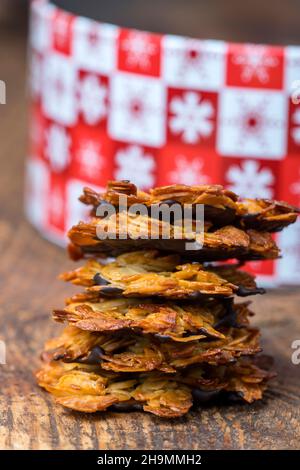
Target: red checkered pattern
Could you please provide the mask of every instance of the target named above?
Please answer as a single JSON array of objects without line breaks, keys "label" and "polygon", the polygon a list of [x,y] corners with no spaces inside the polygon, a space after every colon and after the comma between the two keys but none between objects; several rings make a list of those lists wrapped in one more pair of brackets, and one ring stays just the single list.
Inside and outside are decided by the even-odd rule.
[{"label": "red checkered pattern", "polygon": [[[85,184],[101,191],[108,179],[130,179],[143,189],[158,185],[177,183],[195,184],[220,182],[242,196],[284,199],[295,204],[300,205],[300,60],[300,48],[245,44],[233,44],[220,41],[200,40],[168,35],[160,35],[103,24],[64,12],[45,1],[32,2],[30,83],[31,97],[30,155],[28,160],[26,208],[31,221],[49,238],[63,243],[67,227],[86,217],[86,210],[76,200]],[[251,263],[249,268],[268,282],[300,282],[300,223],[275,236],[284,251],[285,258],[277,261]]]}]

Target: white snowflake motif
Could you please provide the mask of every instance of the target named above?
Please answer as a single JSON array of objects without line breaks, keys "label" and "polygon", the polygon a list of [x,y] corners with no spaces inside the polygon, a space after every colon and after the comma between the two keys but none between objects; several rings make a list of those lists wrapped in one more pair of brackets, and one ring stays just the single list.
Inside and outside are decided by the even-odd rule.
[{"label": "white snowflake motif", "polygon": [[213,130],[213,124],[211,120],[214,114],[214,109],[210,101],[205,99],[201,101],[201,96],[193,92],[186,92],[182,98],[178,97],[174,97],[170,104],[170,110],[174,115],[170,120],[170,128],[174,134],[182,134],[183,141],[187,143],[194,144],[198,142],[203,137],[209,137]]},{"label": "white snowflake motif", "polygon": [[103,167],[103,157],[101,154],[101,144],[90,140],[86,140],[82,142],[77,154],[81,166],[85,175],[89,177],[93,177],[100,172]]},{"label": "white snowflake motif", "polygon": [[224,42],[220,41],[204,40],[195,40],[172,35],[168,35],[163,38],[162,74],[167,84],[175,87],[196,89],[199,90],[219,90],[225,83],[225,66],[227,46]]},{"label": "white snowflake motif", "polygon": [[107,109],[106,103],[107,93],[107,88],[99,80],[95,75],[89,75],[81,81],[80,90],[80,108],[83,114],[86,121],[89,125],[93,125],[105,117]]},{"label": "white snowflake motif", "polygon": [[54,171],[59,172],[64,170],[68,165],[70,161],[70,138],[66,130],[62,127],[54,124],[50,128],[47,133],[46,138],[46,153],[50,161],[51,166]]},{"label": "white snowflake motif", "polygon": [[183,69],[186,67],[198,72],[202,70],[205,74],[205,56],[208,52],[200,45],[199,41],[191,40],[188,43],[188,48],[184,52],[182,59],[182,69],[181,73],[184,73]]},{"label": "white snowflake motif", "polygon": [[154,78],[135,74],[123,73],[117,73],[112,76],[110,82],[110,110],[108,118],[108,128],[110,136],[116,140],[154,147],[162,147],[166,139],[166,89],[162,81]]},{"label": "white snowflake motif", "polygon": [[267,107],[267,103],[263,100],[258,106],[254,108],[248,107],[246,103],[242,100],[240,100],[240,109],[245,112],[241,115],[240,115],[236,121],[236,128],[239,128],[240,134],[238,140],[238,145],[243,147],[243,143],[247,139],[257,140],[262,147],[266,147],[267,145],[265,137],[265,131],[268,127],[269,123],[273,125],[272,118],[268,121],[267,114],[264,114],[263,109]]},{"label": "white snowflake motif", "polygon": [[270,69],[274,68],[278,65],[278,61],[277,57],[271,57],[267,47],[260,45],[245,45],[243,49],[245,51],[241,53],[234,57],[233,61],[236,65],[240,65],[242,67],[241,78],[246,84],[253,79],[257,78],[262,84],[268,83],[270,79],[269,74]]},{"label": "white snowflake motif", "polygon": [[248,158],[262,155],[266,158],[281,160],[286,153],[286,138],[287,116],[288,112],[287,107],[288,103],[283,93],[275,92],[268,90],[249,89],[246,94],[242,88],[234,87],[228,87],[220,93],[219,108],[219,122],[217,140],[217,149],[221,155],[236,156]]},{"label": "white snowflake motif", "polygon": [[116,154],[116,162],[118,167],[115,173],[115,178],[119,180],[124,180],[129,179],[141,188],[146,189],[154,185],[154,177],[153,172],[155,169],[155,161],[152,155],[143,152],[143,148],[133,145],[125,149],[119,150]]},{"label": "white snowflake motif", "polygon": [[156,46],[150,42],[148,34],[135,32],[132,32],[124,41],[122,47],[126,54],[126,62],[129,67],[139,67],[143,69],[148,69],[151,64],[151,59],[156,52]]},{"label": "white snowflake motif", "polygon": [[259,198],[273,198],[273,190],[270,186],[274,183],[274,176],[271,170],[267,168],[259,169],[259,162],[252,160],[246,160],[241,165],[241,167],[237,165],[232,165],[229,169],[226,176],[229,183],[228,187],[242,197]]},{"label": "white snowflake motif", "polygon": [[300,108],[297,108],[292,117],[293,124],[295,124],[295,126],[292,130],[291,133],[292,137],[296,144],[300,144]]},{"label": "white snowflake motif", "polygon": [[43,70],[42,74],[43,86],[41,87],[42,103],[46,116],[55,121],[63,125],[70,126],[74,125],[77,119],[77,105],[76,94],[77,72],[74,62],[68,57],[58,53],[53,52],[48,54],[46,54],[43,61]]},{"label": "white snowflake motif", "polygon": [[209,70],[208,61],[213,58],[214,54],[205,47],[205,42],[190,39],[186,41],[185,47],[181,48],[175,47],[173,51],[169,51],[173,54],[178,56],[178,77],[181,77],[181,80],[187,80],[191,82],[192,85],[195,81],[195,85],[199,80],[199,75],[202,81],[206,82],[209,78]]},{"label": "white snowflake motif", "polygon": [[204,163],[202,159],[197,157],[189,161],[184,155],[180,155],[176,157],[175,169],[169,173],[169,179],[171,183],[176,184],[196,185],[203,184],[207,184],[210,182],[210,178],[204,174],[203,169]]},{"label": "white snowflake motif", "polygon": [[117,45],[117,40],[119,32],[119,29],[115,26],[108,24],[92,22],[88,19],[83,17],[77,16],[74,21],[73,27],[74,31],[72,49],[72,56],[76,64],[80,70],[92,71],[106,75],[109,75],[116,70],[118,46]]}]

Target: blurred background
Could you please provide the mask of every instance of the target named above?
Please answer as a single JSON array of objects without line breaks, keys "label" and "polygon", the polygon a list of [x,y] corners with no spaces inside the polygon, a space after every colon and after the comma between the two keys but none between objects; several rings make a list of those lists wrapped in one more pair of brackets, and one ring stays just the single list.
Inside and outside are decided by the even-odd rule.
[{"label": "blurred background", "polygon": [[55,4],[69,11],[98,20],[122,26],[160,33],[177,34],[200,38],[209,38],[240,42],[253,42],[275,44],[299,44],[299,25],[300,5],[297,0],[286,0],[283,4],[282,0],[253,0],[249,2],[241,2],[237,0],[154,0],[150,2],[139,0],[53,0]]},{"label": "blurred background", "polygon": [[[24,226],[31,231],[30,236],[37,244],[42,243],[38,234],[28,227],[23,215],[24,191],[27,198],[27,213],[33,224],[37,226],[45,237],[60,244],[64,241],[64,234],[68,226],[84,216],[81,209],[76,205],[70,209],[60,197],[59,192],[68,176],[61,172],[65,163],[55,156],[52,163],[55,170],[47,184],[50,188],[51,199],[45,193],[44,165],[31,160],[27,164],[27,183],[24,190],[24,169],[27,157],[39,152],[41,146],[50,153],[53,140],[58,151],[63,156],[65,147],[70,145],[70,152],[74,154],[72,130],[66,125],[68,135],[63,136],[60,130],[60,121],[52,122],[53,132],[46,143],[43,133],[45,127],[49,126],[49,119],[43,115],[35,97],[46,85],[39,68],[42,53],[37,47],[33,55],[28,45],[36,40],[42,44],[47,36],[47,26],[43,29],[32,22],[29,29],[29,0],[0,0],[0,79],[6,83],[7,93],[7,105],[0,105],[0,159],[1,163],[0,188],[2,199],[0,229],[0,240],[5,241],[7,237],[7,223]],[[248,2],[233,0],[153,0],[149,2],[138,0],[55,0],[54,4],[75,15],[79,15],[120,26],[165,34],[183,35],[203,39],[216,39],[231,42],[240,42],[277,45],[300,45],[300,2],[296,0],[255,0]],[[279,167],[278,155],[262,162],[248,165],[248,194],[252,196],[259,196],[255,188],[258,171],[267,188],[264,196],[281,197],[294,204],[299,203],[300,183],[290,181],[290,173],[298,175],[298,147],[292,147],[293,158],[290,166]],[[286,262],[255,264],[250,268],[260,275],[265,283],[300,283],[300,255],[299,228],[293,228],[284,239],[279,240],[287,255]],[[154,183],[171,183],[164,179],[170,159],[177,160],[181,164],[172,182],[193,182],[193,176],[199,167],[192,164],[193,152],[187,152],[182,161],[174,154],[158,168],[162,176],[156,174],[156,179],[143,178],[145,188]],[[90,186],[102,187],[104,179],[112,175],[107,169],[111,166],[110,156],[100,170],[102,181],[95,179],[96,169],[92,147],[88,146],[86,128],[83,124],[75,138],[85,145],[84,159],[88,159],[91,178],[86,178]],[[56,23],[58,43],[56,47],[65,54],[71,52],[66,49],[70,17],[62,15]],[[209,152],[204,151],[204,169],[209,161],[211,178],[216,182],[224,183],[223,166],[215,174],[215,164]],[[102,158],[110,142],[100,136],[103,129],[92,125],[91,135],[101,143]],[[271,67],[274,60],[283,61],[281,48],[271,49],[265,63]],[[86,114],[92,122],[95,111],[87,86],[86,101],[80,106],[86,107]],[[134,162],[140,161],[136,146],[131,155],[132,163],[128,167],[133,176],[137,171]],[[81,188],[80,181],[71,186],[68,197],[75,201]],[[151,150],[145,145],[145,171],[151,169]],[[49,212],[48,225],[41,221],[46,205]],[[249,126],[255,127],[260,118],[249,116]],[[269,135],[270,142],[276,141],[278,133],[275,126],[273,135]],[[29,68],[31,71],[31,91],[26,85]],[[120,170],[114,173],[114,177],[131,177]],[[295,124],[300,124],[300,114],[295,112]],[[119,159],[125,158],[124,148],[120,148]],[[263,70],[256,76],[264,83]],[[50,252],[55,249],[49,244],[44,244]],[[294,188],[294,196],[287,190],[288,186]],[[300,61],[295,50],[296,57],[300,75]],[[257,56],[253,55],[254,66]],[[288,276],[283,277],[288,268]],[[65,85],[57,83],[58,88]],[[267,187],[272,186],[272,193]],[[280,179],[280,190],[277,183]]]}]

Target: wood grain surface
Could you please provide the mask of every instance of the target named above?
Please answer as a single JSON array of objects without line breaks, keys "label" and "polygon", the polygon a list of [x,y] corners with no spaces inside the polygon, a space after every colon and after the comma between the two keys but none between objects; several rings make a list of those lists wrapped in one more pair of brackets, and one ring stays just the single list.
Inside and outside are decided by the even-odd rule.
[{"label": "wood grain surface", "polygon": [[0,272],[0,338],[7,344],[7,365],[0,365],[0,449],[224,449],[299,449],[300,439],[300,367],[291,363],[291,342],[300,337],[300,289],[280,289],[254,300],[257,314],[253,322],[262,329],[264,351],[273,355],[278,376],[262,401],[251,406],[241,405],[222,407],[209,406],[193,411],[183,418],[173,421],[137,412],[127,414],[108,412],[94,416],[67,411],[53,404],[51,397],[36,386],[32,373],[39,365],[39,354],[45,340],[53,335],[59,328],[50,319],[51,308],[61,306],[65,296],[69,295],[74,289],[56,280],[58,273],[72,266],[64,252],[41,238],[37,232],[25,221],[23,214],[23,163],[26,152],[26,105],[24,95],[24,72],[25,50],[23,36],[0,31],[0,78],[6,81],[8,88],[8,104],[0,108],[0,190],[1,194],[0,223],[0,249],[1,253]]}]

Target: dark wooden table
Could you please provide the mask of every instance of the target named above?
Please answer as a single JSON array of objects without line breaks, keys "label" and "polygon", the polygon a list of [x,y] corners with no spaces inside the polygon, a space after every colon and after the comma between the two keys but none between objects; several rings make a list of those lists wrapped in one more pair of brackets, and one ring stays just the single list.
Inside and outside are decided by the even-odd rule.
[{"label": "dark wooden table", "polygon": [[52,307],[62,305],[63,299],[73,289],[56,280],[57,273],[72,266],[64,251],[43,240],[24,218],[22,197],[23,163],[26,152],[26,108],[24,94],[24,39],[16,34],[4,33],[0,31],[0,78],[6,80],[8,87],[8,104],[0,107],[0,159],[1,163],[0,180],[1,203],[0,216],[0,278],[1,282],[0,301],[0,339],[5,340],[7,347],[7,365],[0,365],[0,448],[11,449],[250,449],[294,449],[300,446],[300,367],[291,363],[291,342],[300,337],[300,289],[287,289],[274,291],[253,301],[257,312],[254,322],[261,327],[265,351],[273,355],[278,376],[266,394],[264,400],[252,406],[243,405],[223,407],[208,406],[192,412],[187,416],[176,421],[162,420],[153,416],[136,412],[127,415],[110,412],[91,416],[67,411],[53,403],[50,397],[36,386],[32,373],[39,365],[39,354],[45,340],[55,334],[58,328],[49,318]]}]

